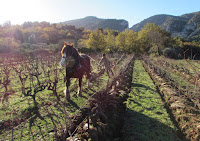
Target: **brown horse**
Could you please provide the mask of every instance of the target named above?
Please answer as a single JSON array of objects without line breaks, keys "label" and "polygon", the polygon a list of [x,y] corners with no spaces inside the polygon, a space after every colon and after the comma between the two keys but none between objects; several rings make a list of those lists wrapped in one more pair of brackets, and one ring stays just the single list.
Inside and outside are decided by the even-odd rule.
[{"label": "brown horse", "polygon": [[70,45],[66,43],[64,43],[64,45],[61,51],[62,58],[60,63],[61,65],[66,67],[66,88],[64,92],[66,95],[67,100],[71,99],[70,98],[70,93],[69,89],[70,83],[70,78],[78,78],[79,80],[79,86],[78,95],[81,96],[82,96],[82,81],[83,75],[86,75],[86,77],[88,81],[88,87],[89,85],[89,81],[91,76],[91,72],[90,57],[87,55],[83,54],[79,54],[76,48],[75,49],[73,45]]}]

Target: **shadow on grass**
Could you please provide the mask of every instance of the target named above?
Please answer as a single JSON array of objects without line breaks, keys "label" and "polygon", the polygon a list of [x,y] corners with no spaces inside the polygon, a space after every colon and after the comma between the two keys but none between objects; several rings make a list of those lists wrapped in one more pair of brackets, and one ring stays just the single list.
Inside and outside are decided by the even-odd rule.
[{"label": "shadow on grass", "polygon": [[154,92],[156,91],[150,87],[147,86],[142,84],[132,83],[132,87],[142,87],[148,90],[150,90]]},{"label": "shadow on grass", "polygon": [[68,100],[69,104],[66,105],[69,106],[69,105],[75,107],[77,109],[81,108],[73,101],[72,100]]},{"label": "shadow on grass", "polygon": [[128,109],[126,111],[124,122],[121,139],[119,140],[128,141],[134,141],[132,140],[141,141],[186,141],[185,137],[174,127],[171,127],[167,125],[162,123],[156,119],[150,117],[141,113]]},{"label": "shadow on grass", "polygon": [[34,123],[37,118],[42,119],[40,120],[44,120],[44,117],[40,114],[39,109],[38,107],[35,107],[28,109],[32,111],[32,115],[33,115],[29,120],[29,127],[31,130],[32,126],[34,126]]}]

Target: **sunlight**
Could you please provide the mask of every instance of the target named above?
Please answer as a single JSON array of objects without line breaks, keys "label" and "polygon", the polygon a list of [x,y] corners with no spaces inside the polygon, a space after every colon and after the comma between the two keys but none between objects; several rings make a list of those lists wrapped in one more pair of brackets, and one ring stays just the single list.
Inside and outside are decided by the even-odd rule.
[{"label": "sunlight", "polygon": [[0,10],[0,24],[2,24],[7,21],[11,21],[12,24],[21,24],[25,21],[43,21],[47,20],[47,17],[51,15],[51,13],[47,6],[45,5],[44,1],[34,0],[28,0],[30,1],[24,0],[13,1],[11,0],[5,0],[1,1],[1,3],[2,6]]}]

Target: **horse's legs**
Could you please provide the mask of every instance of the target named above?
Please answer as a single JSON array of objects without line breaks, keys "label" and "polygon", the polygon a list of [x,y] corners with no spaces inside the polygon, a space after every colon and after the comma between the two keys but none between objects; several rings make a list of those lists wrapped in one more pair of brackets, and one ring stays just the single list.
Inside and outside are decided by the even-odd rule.
[{"label": "horse's legs", "polygon": [[67,78],[65,90],[66,99],[69,100],[70,98],[70,93],[69,89],[70,83],[70,78]]},{"label": "horse's legs", "polygon": [[82,96],[82,78],[79,78],[79,84],[78,95],[81,96]]}]

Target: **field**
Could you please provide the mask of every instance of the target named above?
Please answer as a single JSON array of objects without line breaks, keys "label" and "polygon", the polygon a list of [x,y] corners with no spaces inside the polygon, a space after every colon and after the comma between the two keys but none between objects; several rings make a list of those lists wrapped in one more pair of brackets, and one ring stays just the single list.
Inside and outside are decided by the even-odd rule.
[{"label": "field", "polygon": [[[24,140],[51,139],[60,138],[61,134],[65,133],[66,127],[68,127],[78,115],[83,107],[85,107],[92,96],[106,88],[107,84],[114,78],[109,79],[104,70],[97,70],[97,64],[101,56],[93,59],[97,60],[92,62],[93,70],[91,81],[91,86],[89,89],[85,84],[85,78],[84,80],[83,97],[76,96],[78,86],[78,82],[73,79],[70,88],[72,97],[70,101],[66,101],[63,91],[65,87],[64,79],[65,75],[65,69],[61,68],[59,64],[61,57],[59,55],[43,54],[36,57],[12,56],[2,56],[1,73],[1,108],[1,139],[6,140],[17,139]],[[110,57],[111,61],[115,61],[115,73],[118,74],[121,68],[117,66],[123,67],[129,59],[124,56],[117,55],[114,59]]]},{"label": "field", "polygon": [[173,124],[173,123],[170,119],[170,117],[165,108],[165,106],[159,94],[156,89],[155,85],[144,68],[141,62],[137,60],[134,65],[133,78],[131,90],[129,94],[129,97],[125,103],[126,103],[127,107],[125,118],[125,122],[123,132],[125,133],[124,140],[161,140],[170,141],[177,140],[176,134],[176,128]]},{"label": "field", "polygon": [[103,68],[98,68],[98,63],[101,56],[97,54],[91,54],[92,59],[92,71],[91,86],[87,87],[85,77],[83,80],[83,96],[77,96],[78,86],[78,81],[72,78],[70,87],[71,95],[71,99],[67,101],[63,91],[65,88],[65,70],[59,64],[61,58],[59,54],[44,54],[27,56],[17,55],[2,55],[0,59],[0,97],[1,101],[0,106],[0,140],[79,140],[122,140],[126,141],[131,140],[160,140],[164,141],[185,140],[200,140],[200,104],[199,73],[199,61],[189,60],[174,60],[161,57],[155,58],[144,57],[137,61],[132,55],[113,54],[108,56],[113,63],[113,69],[116,75],[109,78]]}]

